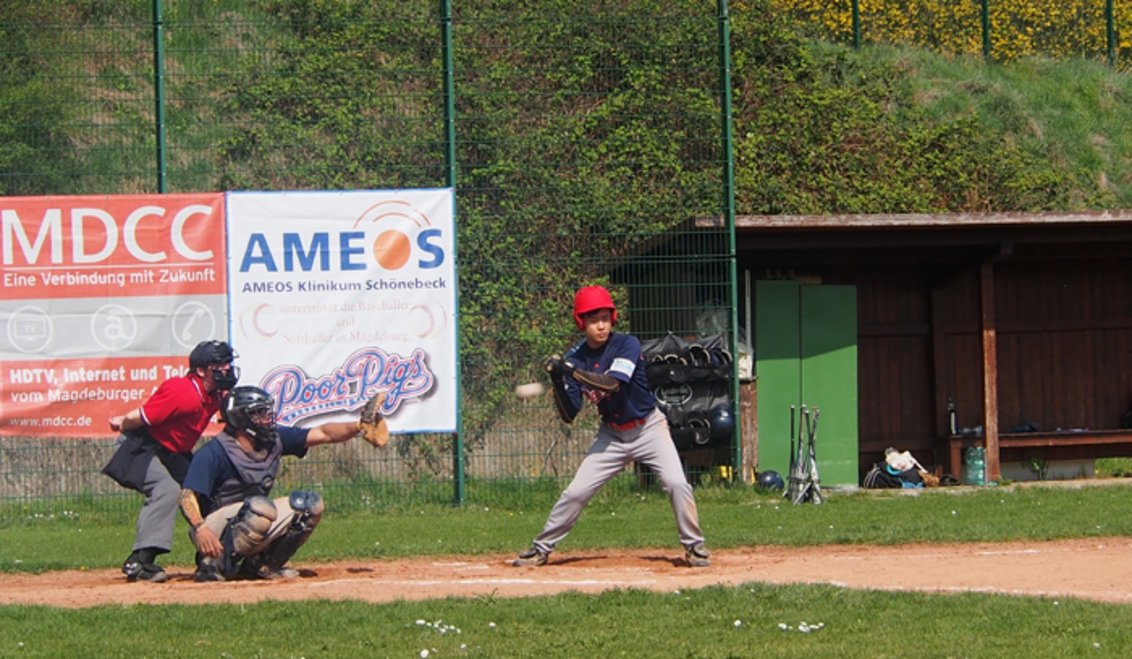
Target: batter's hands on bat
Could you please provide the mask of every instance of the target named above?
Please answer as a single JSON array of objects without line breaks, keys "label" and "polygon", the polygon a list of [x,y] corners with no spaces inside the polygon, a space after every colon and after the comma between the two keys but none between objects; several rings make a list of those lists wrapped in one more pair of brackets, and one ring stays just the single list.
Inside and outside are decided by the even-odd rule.
[{"label": "batter's hands on bat", "polygon": [[544,366],[546,371],[554,378],[556,377],[560,377],[569,370],[568,362],[565,362],[560,355],[554,354],[547,358]]}]

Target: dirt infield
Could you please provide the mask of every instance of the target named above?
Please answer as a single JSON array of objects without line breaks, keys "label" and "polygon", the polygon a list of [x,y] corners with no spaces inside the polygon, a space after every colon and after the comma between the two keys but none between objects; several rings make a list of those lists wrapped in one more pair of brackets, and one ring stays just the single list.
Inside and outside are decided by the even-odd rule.
[{"label": "dirt infield", "polygon": [[0,578],[0,604],[35,604],[73,608],[107,604],[141,604],[248,603],[266,600],[359,600],[371,602],[478,596],[518,597],[574,591],[593,593],[616,588],[636,588],[664,591],[748,582],[832,584],[852,588],[940,592],[972,591],[1027,596],[1074,597],[1116,603],[1132,603],[1132,538],[986,544],[876,546],[760,547],[715,551],[711,568],[692,569],[683,565],[682,555],[671,549],[556,553],[546,567],[511,568],[508,555],[296,564],[302,576],[286,581],[194,584],[189,568],[169,568],[170,580],[163,584],[127,583],[117,570],[51,572],[39,575],[8,575]]}]

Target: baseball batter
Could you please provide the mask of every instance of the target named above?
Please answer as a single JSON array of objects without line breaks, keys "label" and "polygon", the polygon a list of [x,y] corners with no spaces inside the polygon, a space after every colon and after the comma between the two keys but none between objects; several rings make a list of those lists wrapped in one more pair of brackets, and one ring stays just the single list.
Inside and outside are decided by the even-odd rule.
[{"label": "baseball batter", "polygon": [[536,536],[531,547],[521,552],[513,562],[514,566],[538,566],[546,564],[549,555],[574,526],[585,506],[601,487],[634,461],[647,465],[657,474],[673,508],[679,539],[685,550],[685,559],[691,567],[707,567],[710,563],[710,554],[705,546],[692,489],[686,478],[665,417],[657,408],[655,398],[649,389],[639,340],[634,336],[612,331],[617,319],[617,311],[609,291],[599,285],[581,288],[574,297],[573,318],[585,337],[562,357],[552,356],[546,363],[558,412],[564,422],[571,423],[586,400],[596,405],[602,421],[595,438],[572,481],[554,505],[540,534]]}]

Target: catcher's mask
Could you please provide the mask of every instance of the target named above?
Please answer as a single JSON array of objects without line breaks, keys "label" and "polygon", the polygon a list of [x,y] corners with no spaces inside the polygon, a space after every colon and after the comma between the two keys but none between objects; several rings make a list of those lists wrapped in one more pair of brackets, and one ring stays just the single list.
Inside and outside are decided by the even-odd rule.
[{"label": "catcher's mask", "polygon": [[189,367],[194,371],[199,368],[206,368],[212,376],[218,390],[225,391],[230,390],[237,384],[240,370],[231,363],[239,356],[228,343],[216,339],[199,343],[191,352],[189,356]]},{"label": "catcher's mask", "polygon": [[262,443],[274,440],[276,434],[275,410],[274,401],[268,393],[258,387],[252,386],[241,386],[233,388],[225,399],[221,409],[222,418],[227,425],[238,431],[243,431],[258,443]]},{"label": "catcher's mask", "polygon": [[601,286],[588,286],[578,290],[574,297],[573,316],[579,330],[584,330],[585,326],[583,316],[588,313],[601,309],[610,309],[612,325],[617,323],[617,309],[608,290]]}]

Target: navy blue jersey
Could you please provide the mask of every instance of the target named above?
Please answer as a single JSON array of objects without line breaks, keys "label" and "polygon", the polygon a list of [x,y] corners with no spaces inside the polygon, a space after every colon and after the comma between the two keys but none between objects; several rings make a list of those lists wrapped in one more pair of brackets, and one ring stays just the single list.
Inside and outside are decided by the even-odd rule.
[{"label": "navy blue jersey", "polygon": [[573,377],[565,376],[565,387],[568,395],[578,408],[582,405],[582,396],[597,403],[599,413],[603,421],[620,424],[644,418],[656,407],[656,400],[648,385],[645,363],[642,356],[640,341],[633,335],[613,332],[603,347],[593,350],[584,339],[568,351],[563,357],[579,369],[608,375],[623,383],[618,391],[613,393],[592,390],[579,384]]},{"label": "navy blue jersey", "polygon": [[[194,455],[182,487],[197,492],[202,515],[206,516],[218,507],[213,500],[221,484],[232,479],[236,479],[240,477],[221,443],[215,439],[203,445]],[[282,454],[304,457],[308,450],[306,444],[308,429],[278,425],[277,429],[282,446]]]}]

